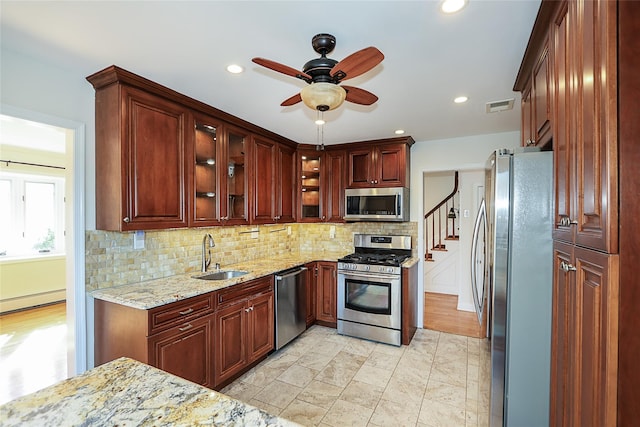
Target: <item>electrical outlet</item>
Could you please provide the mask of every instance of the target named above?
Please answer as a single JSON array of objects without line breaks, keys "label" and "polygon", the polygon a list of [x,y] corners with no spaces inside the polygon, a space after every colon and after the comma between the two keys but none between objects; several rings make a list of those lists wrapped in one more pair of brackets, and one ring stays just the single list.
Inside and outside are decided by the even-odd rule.
[{"label": "electrical outlet", "polygon": [[468,218],[470,215],[470,211],[467,209],[466,208],[463,212],[463,216],[466,218]]},{"label": "electrical outlet", "polygon": [[251,232],[251,238],[253,239],[257,239],[259,236],[259,232],[255,231]]},{"label": "electrical outlet", "polygon": [[291,226],[287,226],[287,235],[291,235],[292,233],[292,231]]},{"label": "electrical outlet", "polygon": [[145,245],[145,232],[143,231],[135,231],[134,236],[134,249],[144,249]]},{"label": "electrical outlet", "polygon": [[330,226],[329,234],[329,238],[334,239],[336,236],[336,227],[334,226]]}]

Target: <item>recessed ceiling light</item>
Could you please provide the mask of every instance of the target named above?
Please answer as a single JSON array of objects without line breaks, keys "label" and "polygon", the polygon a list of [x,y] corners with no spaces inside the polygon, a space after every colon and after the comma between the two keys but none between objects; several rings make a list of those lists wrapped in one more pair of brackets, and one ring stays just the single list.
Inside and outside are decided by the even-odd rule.
[{"label": "recessed ceiling light", "polygon": [[440,8],[442,12],[449,14],[454,13],[459,11],[465,7],[467,3],[467,0],[444,0],[441,4]]},{"label": "recessed ceiling light", "polygon": [[238,74],[244,72],[243,67],[239,66],[241,65],[233,64],[232,64],[227,67],[227,71],[233,74]]},{"label": "recessed ceiling light", "polygon": [[318,125],[324,125],[325,123],[325,121],[321,119],[319,119],[315,121],[315,124]]},{"label": "recessed ceiling light", "polygon": [[399,130],[395,130],[395,134],[397,135],[401,135],[405,133],[406,132],[402,129],[397,129]]},{"label": "recessed ceiling light", "polygon": [[456,97],[454,100],[455,103],[463,103],[467,102],[468,98],[469,97],[463,96],[458,96],[460,97]]}]

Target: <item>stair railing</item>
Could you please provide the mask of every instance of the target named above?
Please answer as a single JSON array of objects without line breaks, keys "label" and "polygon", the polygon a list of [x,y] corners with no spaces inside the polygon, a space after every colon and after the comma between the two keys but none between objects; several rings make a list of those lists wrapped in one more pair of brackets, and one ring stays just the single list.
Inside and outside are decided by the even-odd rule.
[{"label": "stair railing", "polygon": [[[455,208],[454,197],[458,190],[458,171],[455,171],[454,178],[454,187],[451,193],[424,215],[425,224],[424,228],[425,232],[425,261],[433,261],[433,255],[431,251],[436,250],[445,250],[445,246],[442,242],[442,211],[444,206],[445,225],[446,223],[445,238],[449,236],[449,227],[448,214],[452,208],[455,213]],[[451,235],[455,237],[455,219],[453,219],[453,228]],[[437,216],[438,227],[436,231],[436,218]],[[436,234],[438,239],[436,245]],[[431,233],[428,232],[431,227]],[[428,241],[431,237],[431,242]]]}]

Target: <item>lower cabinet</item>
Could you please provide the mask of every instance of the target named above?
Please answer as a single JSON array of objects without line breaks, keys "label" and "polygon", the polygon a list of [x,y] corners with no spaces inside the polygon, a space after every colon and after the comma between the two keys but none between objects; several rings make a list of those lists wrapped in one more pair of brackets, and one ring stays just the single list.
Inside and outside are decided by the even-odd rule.
[{"label": "lower cabinet", "polygon": [[335,328],[337,324],[337,262],[318,261],[317,266],[316,289],[317,293],[316,320],[319,324],[326,326]]},{"label": "lower cabinet", "polygon": [[214,329],[215,339],[215,367],[214,371],[215,387],[223,386],[242,372],[254,362],[269,353],[274,347],[274,307],[273,276],[269,276],[239,285],[224,291],[219,291],[218,298],[219,307],[215,314],[215,325]]},{"label": "lower cabinet", "polygon": [[147,310],[133,308],[119,304],[100,300],[94,301],[95,317],[94,326],[96,366],[121,357],[129,357],[209,388],[220,388],[274,349],[274,308],[273,275],[264,277],[217,291]]},{"label": "lower cabinet", "polygon": [[307,315],[306,322],[307,328],[311,326],[316,320],[316,303],[317,273],[317,262],[311,262],[304,265],[307,269],[306,274],[306,282],[307,298],[306,303]]},{"label": "lower cabinet", "polygon": [[150,364],[160,369],[201,385],[212,388],[212,339],[211,315],[209,315],[188,323],[154,335],[148,338],[149,360]]},{"label": "lower cabinet", "polygon": [[616,382],[618,349],[618,256],[578,247],[562,242],[554,242],[554,267],[552,345],[553,362],[551,368],[551,417],[550,422],[552,426],[607,426],[616,424],[617,386]]}]

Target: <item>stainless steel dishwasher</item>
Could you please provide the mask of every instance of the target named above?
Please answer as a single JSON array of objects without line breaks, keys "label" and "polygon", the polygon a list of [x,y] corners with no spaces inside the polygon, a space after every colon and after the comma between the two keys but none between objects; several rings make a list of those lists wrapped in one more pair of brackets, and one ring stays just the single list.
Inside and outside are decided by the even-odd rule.
[{"label": "stainless steel dishwasher", "polygon": [[297,267],[280,272],[275,274],[275,344],[276,350],[280,349],[303,332],[306,328],[306,273],[307,267]]}]

